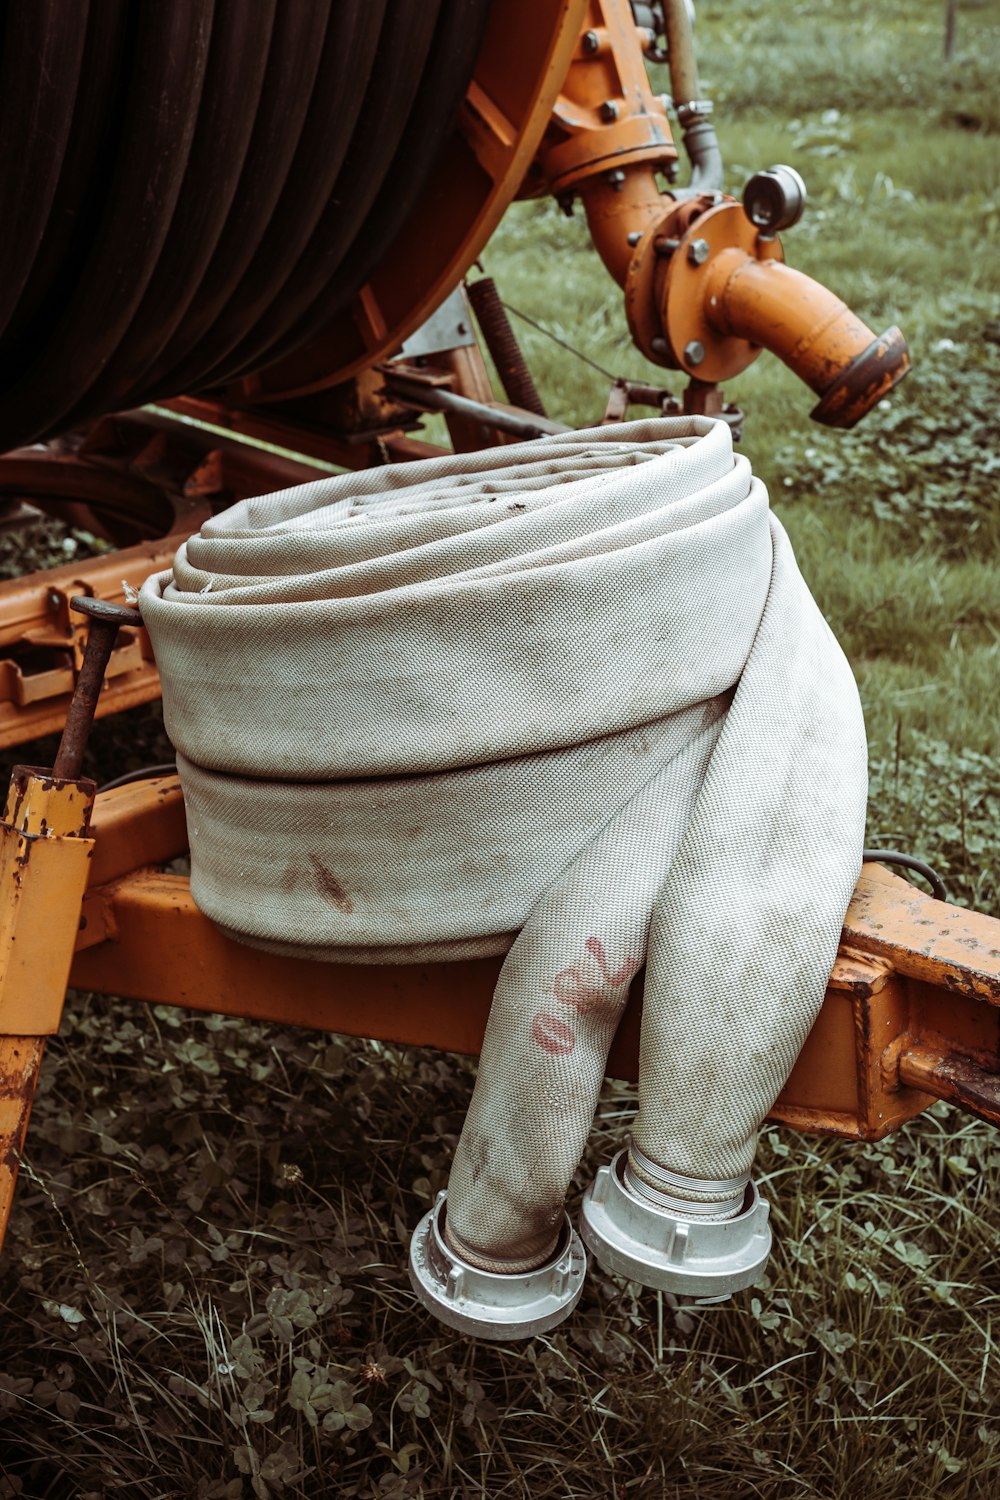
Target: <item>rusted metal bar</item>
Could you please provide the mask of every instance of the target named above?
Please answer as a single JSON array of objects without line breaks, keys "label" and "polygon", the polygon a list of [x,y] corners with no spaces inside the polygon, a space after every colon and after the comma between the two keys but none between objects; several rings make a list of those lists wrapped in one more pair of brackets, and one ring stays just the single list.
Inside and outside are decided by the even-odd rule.
[{"label": "rusted metal bar", "polygon": [[79,777],[83,757],[104,680],[104,675],[121,625],[141,626],[142,621],[139,611],[122,605],[87,597],[75,597],[70,602],[72,608],[90,618],[90,629],[83,662],[67,715],[63,732],[53,767],[53,777],[64,779]]},{"label": "rusted metal bar", "polygon": [[903,1049],[899,1057],[898,1072],[900,1083],[938,1098],[947,1100],[991,1123],[1000,1125],[1000,1073],[988,1071],[969,1058],[957,1052],[942,1052],[932,1047],[916,1045]]},{"label": "rusted metal bar", "polygon": [[398,373],[390,368],[386,370],[386,384],[394,396],[418,410],[435,410],[473,419],[484,425],[523,439],[530,439],[571,430],[564,424],[556,423],[544,417],[512,411],[508,408],[488,405],[423,382],[415,377]]}]

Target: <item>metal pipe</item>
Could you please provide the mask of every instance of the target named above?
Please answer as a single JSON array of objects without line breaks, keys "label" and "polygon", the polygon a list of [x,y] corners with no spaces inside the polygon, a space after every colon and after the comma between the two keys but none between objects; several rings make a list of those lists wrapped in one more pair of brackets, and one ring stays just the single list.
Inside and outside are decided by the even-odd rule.
[{"label": "metal pipe", "polygon": [[722,155],[711,119],[713,105],[701,96],[690,15],[685,0],[663,0],[663,12],[665,17],[671,87],[677,116],[683,132],[683,142],[692,170],[687,192],[722,191],[724,172]]},{"label": "metal pipe", "polygon": [[662,8],[665,22],[671,87],[675,105],[700,98],[700,88],[690,15],[685,0],[663,0]]},{"label": "metal pipe", "polygon": [[640,162],[610,176],[594,175],[581,182],[579,189],[593,243],[610,275],[624,288],[634,253],[634,242],[650,225],[662,222],[674,201],[660,192],[651,163]]},{"label": "metal pipe", "polygon": [[68,711],[58,750],[53,765],[52,776],[58,779],[76,779],[79,775],[105,672],[120,626],[124,624],[139,626],[142,622],[140,611],[106,601],[87,597],[74,597],[70,602],[72,608],[89,616],[91,622],[83,661]]},{"label": "metal pipe", "polygon": [[743,339],[771,350],[822,398],[810,415],[827,426],[850,428],[907,373],[910,360],[902,333],[895,326],[878,338],[844,302],[815,280],[775,259],[758,260],[734,246],[713,257],[703,304],[708,322],[718,333]]},{"label": "metal pipe", "polygon": [[526,439],[561,433],[571,430],[567,426],[543,417],[524,415],[499,407],[492,406],[419,381],[405,378],[386,371],[386,381],[391,394],[400,401],[419,410],[439,411],[474,418],[498,430]]}]

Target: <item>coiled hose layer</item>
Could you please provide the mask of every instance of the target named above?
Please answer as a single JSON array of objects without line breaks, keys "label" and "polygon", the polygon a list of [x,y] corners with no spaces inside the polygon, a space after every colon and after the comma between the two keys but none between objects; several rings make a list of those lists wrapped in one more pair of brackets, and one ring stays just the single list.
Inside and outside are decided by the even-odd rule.
[{"label": "coiled hose layer", "polygon": [[729,1211],[735,1187],[749,1175],[757,1132],[818,1012],[862,856],[867,745],[851,671],[797,570],[786,535],[724,424],[697,417],[647,421],[327,479],[231,507],[180,548],[172,572],[147,580],[140,601],[161,672],[166,726],[177,748],[191,837],[193,897],[234,937],[283,952],[366,963],[507,952],[496,990],[477,1083],[449,1183],[447,1235],[459,1253],[484,1269],[525,1270],[551,1253],[631,979],[646,965],[639,1104],[629,1178],[690,1203],[693,1212]]}]

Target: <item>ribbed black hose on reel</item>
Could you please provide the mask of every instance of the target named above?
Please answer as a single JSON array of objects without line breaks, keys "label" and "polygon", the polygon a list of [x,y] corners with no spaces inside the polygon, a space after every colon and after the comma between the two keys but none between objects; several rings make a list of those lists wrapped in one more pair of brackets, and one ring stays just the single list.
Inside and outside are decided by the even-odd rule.
[{"label": "ribbed black hose on reel", "polygon": [[448,134],[472,74],[491,0],[254,0],[76,0],[13,0],[0,19],[0,218],[6,227],[0,246],[0,450],[39,440],[104,412],[219,384],[293,350],[349,301],[374,270],[420,193]]}]

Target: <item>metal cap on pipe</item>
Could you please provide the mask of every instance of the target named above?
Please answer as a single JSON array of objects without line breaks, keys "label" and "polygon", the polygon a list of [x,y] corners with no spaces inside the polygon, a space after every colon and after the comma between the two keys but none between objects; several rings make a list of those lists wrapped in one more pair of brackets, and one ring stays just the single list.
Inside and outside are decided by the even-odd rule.
[{"label": "metal cap on pipe", "polygon": [[729,1220],[687,1216],[639,1197],[626,1181],[627,1150],[620,1151],[608,1166],[601,1168],[588,1189],[582,1205],[580,1228],[583,1241],[605,1271],[655,1289],[668,1291],[687,1301],[718,1301],[755,1284],[765,1267],[773,1240],[768,1222],[769,1208],[752,1182],[747,1185],[741,1210]]},{"label": "metal cap on pipe", "polygon": [[525,1273],[497,1273],[479,1269],[457,1255],[446,1242],[444,1232],[447,1193],[441,1191],[433,1208],[420,1221],[410,1241],[409,1278],[419,1301],[443,1323],[460,1332],[495,1341],[515,1341],[543,1333],[558,1325],[573,1311],[581,1295],[586,1271],[586,1253],[567,1215],[554,1253],[543,1265]]}]

